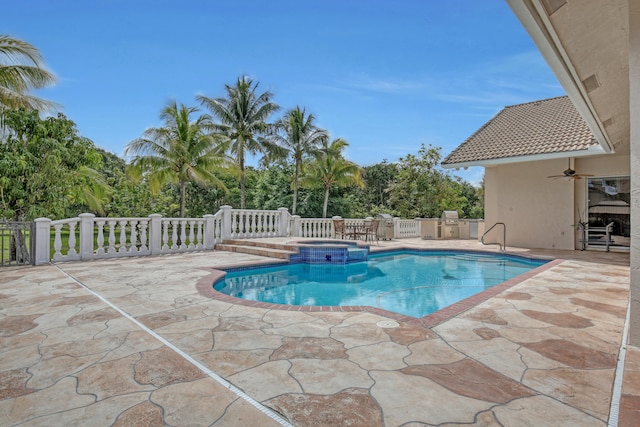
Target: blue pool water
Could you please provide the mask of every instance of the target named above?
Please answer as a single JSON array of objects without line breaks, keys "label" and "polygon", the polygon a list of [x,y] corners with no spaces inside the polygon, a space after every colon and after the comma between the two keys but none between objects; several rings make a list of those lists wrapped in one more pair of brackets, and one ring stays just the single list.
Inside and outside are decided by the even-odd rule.
[{"label": "blue pool water", "polygon": [[392,253],[369,255],[369,261],[344,264],[313,264],[299,263],[276,266],[229,271],[224,279],[213,286],[217,291],[243,299],[281,304],[311,306],[371,306],[414,317],[422,317],[542,265],[545,261],[508,256],[453,252],[428,252],[403,251]]}]

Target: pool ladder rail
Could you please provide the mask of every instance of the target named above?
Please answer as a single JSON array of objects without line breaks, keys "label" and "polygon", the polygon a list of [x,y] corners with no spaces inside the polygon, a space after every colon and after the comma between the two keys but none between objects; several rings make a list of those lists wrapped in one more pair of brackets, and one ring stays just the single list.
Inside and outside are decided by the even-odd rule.
[{"label": "pool ladder rail", "polygon": [[[506,224],[502,222],[496,222],[496,223],[492,225],[489,229],[484,232],[481,238],[481,243],[484,245],[498,245],[500,248],[500,252],[505,252],[506,250]],[[502,225],[503,229],[503,239],[502,243],[498,242],[490,243],[485,243],[484,239],[486,235],[498,225]]]}]

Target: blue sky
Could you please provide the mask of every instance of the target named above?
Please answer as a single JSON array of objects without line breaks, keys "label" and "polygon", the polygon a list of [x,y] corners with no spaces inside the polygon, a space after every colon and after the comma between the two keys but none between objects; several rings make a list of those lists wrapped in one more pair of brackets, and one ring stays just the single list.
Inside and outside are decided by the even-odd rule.
[{"label": "blue sky", "polygon": [[[107,150],[122,156],[126,143],[140,136],[146,128],[160,125],[159,112],[169,99],[196,106],[195,95],[224,96],[224,84],[233,84],[241,74],[260,82],[260,89],[272,91],[283,112],[298,105],[315,114],[319,126],[329,131],[332,138],[342,137],[350,143],[345,156],[363,166],[416,153],[422,143],[441,147],[444,157],[505,106],[563,95],[563,90],[504,0],[348,0],[299,1],[287,0],[199,1],[131,0],[25,0],[4,3],[1,32],[28,41],[40,49],[49,68],[59,77],[59,84],[38,94],[63,105],[63,112],[76,123],[81,134]],[[483,172],[482,167],[451,172],[477,184]]]}]

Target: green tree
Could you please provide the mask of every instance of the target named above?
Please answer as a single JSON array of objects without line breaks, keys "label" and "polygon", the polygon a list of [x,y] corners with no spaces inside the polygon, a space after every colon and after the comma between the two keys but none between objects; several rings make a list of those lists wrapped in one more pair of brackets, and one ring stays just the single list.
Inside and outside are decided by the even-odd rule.
[{"label": "green tree", "polygon": [[293,165],[285,165],[275,163],[264,168],[259,171],[253,199],[253,204],[261,209],[275,210],[281,207],[290,205],[292,197],[288,183],[289,179],[293,172]]},{"label": "green tree", "polygon": [[276,140],[280,146],[285,147],[290,155],[293,159],[294,167],[292,183],[291,185],[293,189],[292,214],[296,215],[298,192],[300,180],[300,175],[303,171],[304,160],[315,154],[324,140],[326,140],[328,136],[326,131],[318,128],[314,125],[315,117],[312,113],[307,115],[305,109],[301,109],[297,106],[295,109],[289,110],[281,120],[276,123],[276,127],[281,133],[276,135]]},{"label": "green tree", "polygon": [[246,156],[260,153],[272,157],[280,157],[285,155],[285,151],[269,138],[271,126],[267,122],[270,116],[280,108],[271,101],[273,94],[268,91],[258,94],[257,90],[259,84],[251,79],[244,76],[237,79],[235,86],[225,85],[226,97],[222,98],[211,98],[201,95],[197,95],[197,100],[211,111],[212,115],[220,121],[211,126],[214,132],[227,138],[230,142],[229,149],[239,169],[240,177],[240,208],[245,209],[246,193],[246,181],[245,170]]},{"label": "green tree", "polygon": [[152,192],[156,193],[167,184],[178,183],[180,190],[180,217],[184,217],[187,182],[191,181],[203,184],[211,184],[224,189],[224,185],[215,174],[218,170],[229,165],[224,154],[224,144],[214,135],[207,133],[208,117],[202,114],[191,122],[191,115],[199,110],[195,107],[188,107],[183,104],[178,107],[175,101],[171,101],[162,111],[160,117],[164,123],[164,127],[147,129],[142,137],[132,141],[125,147],[125,155],[134,155],[128,170],[131,177],[141,179],[144,175],[148,182]]},{"label": "green tree", "polygon": [[56,104],[34,96],[29,93],[32,89],[40,89],[55,84],[57,80],[54,74],[45,69],[41,54],[34,46],[24,41],[0,34],[0,117],[4,109],[14,109],[22,107],[29,109],[44,110],[51,110]]},{"label": "green tree", "polygon": [[[146,179],[141,182],[135,182],[126,175],[126,161],[113,153],[98,149],[102,157],[102,165],[99,172],[104,178],[112,190],[110,199],[104,206],[105,215],[113,217],[145,217],[152,213],[158,213],[164,216],[178,216],[179,205],[174,202],[177,198],[178,191],[174,192],[172,188],[166,187],[156,194],[152,193]],[[74,216],[88,209],[83,206],[74,206],[66,209],[69,213],[65,216]]]},{"label": "green tree", "polygon": [[439,217],[444,210],[456,210],[462,218],[481,213],[482,202],[479,190],[458,177],[452,177],[442,171],[439,165],[441,159],[440,148],[422,145],[417,156],[410,154],[400,159],[397,165],[398,171],[396,178],[389,186],[387,190],[389,195],[388,203],[399,215],[406,218],[421,217]]},{"label": "green tree", "polygon": [[389,204],[389,197],[388,190],[390,185],[397,178],[398,172],[398,165],[395,163],[389,163],[386,159],[380,163],[363,167],[363,177],[365,184],[365,188],[356,193],[358,196],[356,204],[358,208],[357,216],[364,216],[375,215],[379,213],[388,213],[396,216],[396,213]]},{"label": "green tree", "polygon": [[0,217],[18,220],[28,220],[41,216],[58,218],[64,214],[67,206],[76,203],[85,203],[95,211],[100,212],[108,194],[108,187],[97,171],[101,164],[101,157],[90,140],[79,135],[74,123],[62,114],[44,119],[39,118],[38,110],[17,109],[5,110],[5,131],[0,143]]},{"label": "green tree", "polygon": [[323,219],[327,217],[327,208],[331,189],[335,187],[341,187],[356,186],[362,188],[364,185],[361,175],[361,170],[358,165],[345,159],[342,154],[343,150],[349,145],[345,140],[338,138],[329,143],[326,139],[316,154],[314,159],[309,164],[306,171],[301,180],[301,184],[305,187],[310,188],[322,188],[324,191],[324,198],[322,215]]},{"label": "green tree", "polygon": [[[79,136],[74,123],[61,114],[43,120],[39,117],[38,110],[17,109],[4,109],[4,130],[0,138],[0,218],[16,220],[31,220],[37,217],[59,218],[64,214],[67,207],[74,204],[86,204],[97,212],[101,212],[103,203],[107,196],[107,186],[96,171],[100,166],[101,157],[89,139]],[[12,235],[10,243],[10,257],[20,263],[28,262],[28,253],[24,235],[19,231]]]}]

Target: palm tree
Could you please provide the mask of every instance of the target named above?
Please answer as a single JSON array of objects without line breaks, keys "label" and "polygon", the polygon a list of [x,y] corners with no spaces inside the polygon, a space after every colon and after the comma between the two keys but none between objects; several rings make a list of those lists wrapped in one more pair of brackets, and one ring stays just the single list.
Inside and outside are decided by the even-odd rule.
[{"label": "palm tree", "polygon": [[147,174],[149,184],[152,192],[158,192],[165,184],[178,183],[180,187],[180,218],[185,216],[186,183],[190,181],[205,184],[212,184],[226,190],[225,186],[215,175],[216,169],[227,166],[228,162],[224,154],[224,145],[213,135],[206,133],[209,118],[205,115],[201,115],[193,122],[189,116],[198,111],[198,107],[188,107],[183,104],[178,107],[175,101],[171,101],[162,111],[160,116],[164,123],[164,127],[147,129],[142,137],[132,141],[125,147],[125,156],[135,155],[128,169],[130,176],[139,179],[143,174]]},{"label": "palm tree", "polygon": [[328,138],[327,132],[316,127],[314,123],[316,117],[312,114],[306,114],[305,109],[301,109],[298,107],[288,111],[282,119],[276,123],[276,128],[284,134],[278,134],[274,137],[281,147],[285,147],[293,158],[295,166],[294,175],[292,182],[293,194],[292,214],[295,215],[297,207],[297,198],[300,176],[303,171],[303,162],[305,158],[315,155],[323,141]]},{"label": "palm tree", "polygon": [[361,172],[360,167],[356,164],[347,160],[343,157],[342,152],[349,144],[344,140],[339,138],[329,143],[325,140],[315,156],[315,158],[309,165],[301,180],[303,186],[311,188],[324,188],[323,218],[326,218],[330,190],[334,187],[344,187],[353,185],[363,188],[364,182],[361,176]]},{"label": "palm tree", "polygon": [[45,110],[55,109],[56,104],[28,94],[31,89],[40,89],[55,84],[57,80],[54,74],[45,69],[42,57],[37,49],[29,43],[0,34],[0,114],[4,109],[24,107],[28,109]]},{"label": "palm tree", "polygon": [[245,208],[246,191],[245,186],[245,163],[247,154],[254,155],[258,153],[284,155],[284,151],[268,138],[270,126],[267,122],[270,115],[280,108],[270,100],[274,97],[271,92],[267,91],[261,94],[257,94],[258,83],[254,83],[252,79],[243,76],[238,79],[235,86],[225,85],[227,98],[209,98],[199,94],[196,98],[199,102],[210,110],[214,117],[218,119],[221,123],[212,125],[214,131],[228,138],[230,142],[229,150],[235,158],[240,174],[241,209]]}]

